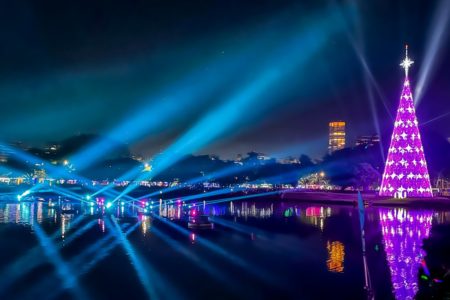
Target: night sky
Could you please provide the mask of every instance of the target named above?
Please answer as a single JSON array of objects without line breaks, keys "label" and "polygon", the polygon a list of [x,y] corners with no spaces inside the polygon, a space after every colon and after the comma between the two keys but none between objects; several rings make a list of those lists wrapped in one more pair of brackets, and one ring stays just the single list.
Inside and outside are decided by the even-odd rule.
[{"label": "night sky", "polygon": [[[377,133],[373,117],[377,118],[382,133],[389,133],[393,125],[390,114],[395,115],[404,74],[399,65],[404,55],[404,44],[409,43],[409,55],[415,62],[410,72],[411,81],[414,89],[421,78],[425,78],[417,113],[420,123],[444,137],[450,137],[450,100],[449,6],[438,1],[335,1],[225,0],[221,1],[173,0],[129,0],[27,1],[3,1],[0,5],[0,118],[1,122],[0,139],[8,142],[20,140],[33,146],[60,140],[79,133],[96,133],[112,136],[130,144],[133,150],[146,156],[162,151],[200,123],[205,131],[195,129],[193,133],[203,136],[204,132],[214,131],[221,122],[216,114],[208,119],[209,114],[227,103],[235,103],[235,109],[219,111],[220,118],[233,121],[199,147],[193,147],[196,153],[215,153],[227,158],[253,150],[277,156],[307,154],[319,158],[326,152],[328,121],[345,120],[348,126],[349,144],[353,143],[356,136]],[[364,59],[375,81],[369,80],[360,58]],[[373,106],[369,99],[370,91],[373,95]],[[249,102],[245,99],[249,94],[254,98]],[[276,79],[264,77],[273,73]],[[429,72],[425,72],[428,60]]]}]

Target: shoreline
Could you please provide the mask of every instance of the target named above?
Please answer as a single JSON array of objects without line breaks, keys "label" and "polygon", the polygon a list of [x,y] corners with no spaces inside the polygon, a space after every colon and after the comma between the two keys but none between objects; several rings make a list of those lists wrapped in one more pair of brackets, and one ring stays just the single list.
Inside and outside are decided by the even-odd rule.
[{"label": "shoreline", "polygon": [[[280,197],[282,200],[315,203],[341,205],[348,205],[353,206],[357,205],[357,201],[358,193],[353,193],[324,192],[322,191],[314,192],[306,191],[299,191],[295,192],[291,191],[285,191],[280,193]],[[450,208],[450,198],[446,197],[420,198],[410,198],[400,199],[384,197],[381,197],[373,193],[361,193],[363,200],[370,206],[385,206],[429,208]]]},{"label": "shoreline", "polygon": [[[163,200],[172,200],[176,198],[182,199],[186,197],[195,201],[195,195],[197,194],[199,198],[207,201],[222,200],[227,201],[227,198],[236,201],[249,201],[256,202],[260,200],[284,201],[304,203],[315,203],[327,205],[357,206],[358,193],[354,192],[324,191],[309,191],[303,190],[299,191],[291,190],[274,190],[262,189],[256,190],[234,191],[231,190],[225,193],[206,195],[196,190],[180,189],[163,194]],[[398,199],[378,196],[375,192],[363,192],[361,195],[366,205],[373,206],[402,207],[435,208],[450,208],[450,197],[414,198]],[[57,193],[50,191],[40,191],[33,194],[42,200],[35,199],[34,201],[46,201],[43,199],[57,197]],[[14,193],[0,194],[0,202],[14,202]],[[151,191],[146,189],[135,192],[134,198],[138,199]],[[89,191],[78,188],[77,193],[85,193]],[[232,199],[240,196],[243,199]],[[208,191],[213,193],[214,189]],[[159,195],[154,198],[159,198]]]}]

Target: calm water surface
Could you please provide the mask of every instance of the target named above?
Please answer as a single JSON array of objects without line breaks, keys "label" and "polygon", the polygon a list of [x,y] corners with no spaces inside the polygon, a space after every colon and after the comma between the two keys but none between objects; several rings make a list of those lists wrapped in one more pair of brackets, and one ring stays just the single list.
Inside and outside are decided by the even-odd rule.
[{"label": "calm water surface", "polygon": [[[425,254],[421,247],[423,239],[428,237],[434,224],[450,222],[449,211],[418,210],[399,208],[367,208],[366,213],[366,257],[362,256],[358,212],[354,207],[297,204],[261,200],[256,202],[231,202],[190,207],[179,205],[154,205],[152,214],[143,214],[143,208],[129,205],[109,208],[76,206],[67,214],[62,214],[58,206],[51,208],[46,202],[12,203],[0,203],[0,299],[144,299],[148,297],[167,299],[179,298],[196,299],[202,298],[225,299],[237,298],[252,299],[364,299],[365,276],[363,263],[365,259],[371,284],[377,299],[402,299],[413,298],[418,288],[418,267]],[[214,229],[192,230],[188,228],[186,220],[187,216],[209,215],[214,225]]]}]

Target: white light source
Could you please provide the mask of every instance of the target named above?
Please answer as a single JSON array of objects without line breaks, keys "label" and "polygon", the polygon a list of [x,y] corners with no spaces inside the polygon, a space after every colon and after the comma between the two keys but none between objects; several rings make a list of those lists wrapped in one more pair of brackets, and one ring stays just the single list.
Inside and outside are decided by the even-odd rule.
[{"label": "white light source", "polygon": [[408,56],[408,45],[405,45],[405,58],[400,65],[402,67],[405,69],[405,75],[408,76],[408,72],[409,68],[414,62],[415,61],[410,60]]}]

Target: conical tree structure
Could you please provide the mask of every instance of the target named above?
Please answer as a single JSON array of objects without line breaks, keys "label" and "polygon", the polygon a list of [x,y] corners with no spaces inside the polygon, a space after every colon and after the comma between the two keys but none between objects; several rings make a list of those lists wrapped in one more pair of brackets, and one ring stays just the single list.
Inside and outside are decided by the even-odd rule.
[{"label": "conical tree structure", "polygon": [[432,192],[428,170],[420,135],[415,110],[408,74],[408,70],[413,62],[408,57],[406,46],[406,56],[401,65],[405,70],[405,78],[398,108],[390,145],[388,153],[379,194],[381,196],[391,196],[399,198],[412,197],[432,197]]}]

